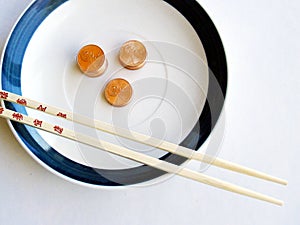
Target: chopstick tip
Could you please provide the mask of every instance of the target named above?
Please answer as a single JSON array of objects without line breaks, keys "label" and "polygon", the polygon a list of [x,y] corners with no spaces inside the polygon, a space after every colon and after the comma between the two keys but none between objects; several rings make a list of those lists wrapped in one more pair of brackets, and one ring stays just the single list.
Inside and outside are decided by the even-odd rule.
[{"label": "chopstick tip", "polygon": [[277,179],[273,181],[275,182],[282,185],[287,186],[288,185],[288,181],[286,180],[281,179],[277,178]]},{"label": "chopstick tip", "polygon": [[284,202],[283,201],[279,201],[276,203],[275,204],[282,207],[283,205],[284,207]]}]

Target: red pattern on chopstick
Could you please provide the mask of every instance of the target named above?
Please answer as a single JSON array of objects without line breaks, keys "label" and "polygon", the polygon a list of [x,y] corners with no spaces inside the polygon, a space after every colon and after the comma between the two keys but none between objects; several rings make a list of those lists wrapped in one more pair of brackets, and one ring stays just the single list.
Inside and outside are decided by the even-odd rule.
[{"label": "red pattern on chopstick", "polygon": [[21,105],[27,106],[27,101],[24,99],[18,99],[16,102]]},{"label": "red pattern on chopstick", "polygon": [[39,127],[37,126],[42,127],[42,123],[44,122],[37,119],[35,119],[34,122],[33,122],[36,127]]},{"label": "red pattern on chopstick", "polygon": [[67,118],[67,114],[65,114],[61,112],[60,112],[56,115],[59,117],[65,118],[66,119]]},{"label": "red pattern on chopstick", "polygon": [[63,130],[64,129],[58,126],[54,126],[54,131],[60,134],[62,134]]},{"label": "red pattern on chopstick", "polygon": [[43,112],[45,112],[47,108],[48,107],[43,107],[43,105],[41,105],[36,109]]},{"label": "red pattern on chopstick", "polygon": [[23,120],[23,115],[19,113],[15,113],[11,116],[13,116],[13,118],[19,121]]},{"label": "red pattern on chopstick", "polygon": [[0,97],[3,99],[7,99],[8,97],[8,93],[6,92],[2,92],[4,91],[0,92]]}]

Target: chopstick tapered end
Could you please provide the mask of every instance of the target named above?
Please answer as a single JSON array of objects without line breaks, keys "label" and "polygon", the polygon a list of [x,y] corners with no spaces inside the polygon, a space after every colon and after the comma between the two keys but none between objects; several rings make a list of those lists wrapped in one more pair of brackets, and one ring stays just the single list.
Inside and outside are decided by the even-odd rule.
[{"label": "chopstick tapered end", "polygon": [[288,185],[288,181],[286,180],[281,179],[276,177],[272,177],[269,179],[268,180],[282,185],[287,186]]},{"label": "chopstick tapered end", "polygon": [[283,201],[279,201],[275,203],[277,205],[282,207],[283,205],[284,207],[284,202]]},{"label": "chopstick tapered end", "polygon": [[280,184],[287,186],[288,185],[288,181],[284,180],[281,180]]}]

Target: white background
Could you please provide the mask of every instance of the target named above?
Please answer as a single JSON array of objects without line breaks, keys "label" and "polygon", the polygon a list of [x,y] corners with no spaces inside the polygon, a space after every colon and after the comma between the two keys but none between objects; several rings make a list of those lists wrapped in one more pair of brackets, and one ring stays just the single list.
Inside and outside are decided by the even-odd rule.
[{"label": "white background", "polygon": [[[52,174],[35,162],[21,147],[12,134],[5,120],[0,120],[0,224],[41,224],[46,225],[71,224],[146,225],[222,225],[226,224],[237,225],[298,225],[300,221],[298,213],[300,205],[300,195],[297,190],[300,184],[299,173],[300,140],[298,136],[300,125],[300,80],[299,76],[300,68],[300,2],[296,0],[285,1],[275,0],[270,1],[198,0],[210,15],[219,31],[225,47],[228,61],[229,73],[228,93],[225,106],[226,118],[226,131],[220,153],[220,157],[287,179],[290,185],[284,187],[211,167],[205,173],[273,196],[285,200],[285,205],[281,207],[240,196],[178,177],[174,177],[161,184],[144,188],[135,188],[113,191],[91,189],[70,183]],[[11,28],[30,0],[0,0],[0,49],[2,50]],[[188,167],[196,169],[200,166],[196,163],[191,163]]]}]

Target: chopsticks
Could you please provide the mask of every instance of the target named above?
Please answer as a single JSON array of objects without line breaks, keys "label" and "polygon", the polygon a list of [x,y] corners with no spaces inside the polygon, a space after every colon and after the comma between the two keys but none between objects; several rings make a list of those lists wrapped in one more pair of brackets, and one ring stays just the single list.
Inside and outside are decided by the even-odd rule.
[{"label": "chopsticks", "polygon": [[[51,124],[41,120],[29,117],[25,115],[0,107],[0,117],[28,125],[66,138],[101,149],[114,154],[133,160],[166,172],[174,174],[222,189],[275,204],[278,205],[283,205],[283,202],[279,200],[259,193],[203,174],[186,168],[169,163],[147,155],[127,149],[123,147],[104,141],[95,139],[90,137],[67,129],[60,126]],[[119,128],[115,129],[112,125],[99,121],[95,121],[89,118],[80,115],[76,115],[64,110],[48,105],[5,91],[0,90],[0,98],[4,100],[12,102],[59,117],[75,122],[89,126],[98,129],[106,132],[124,137],[156,147],[191,159],[199,160],[205,162],[210,162],[214,165],[260,178],[286,185],[287,181],[235,164],[221,159],[216,159],[172,143],[156,139],[145,135]]]},{"label": "chopsticks", "polygon": [[257,171],[222,159],[213,157],[175,144],[149,136],[143,134],[118,127],[118,128],[108,123],[86,117],[52,106],[21,96],[5,91],[0,90],[0,99],[11,102],[26,106],[26,107],[41,111],[51,115],[59,117],[93,128],[115,135],[152,146],[171,153],[176,154],[189,159],[201,161],[202,162],[211,164],[215,166],[233,171],[243,174],[255,177],[273,182],[284,185],[287,185],[287,181],[267,174],[262,172]]}]

